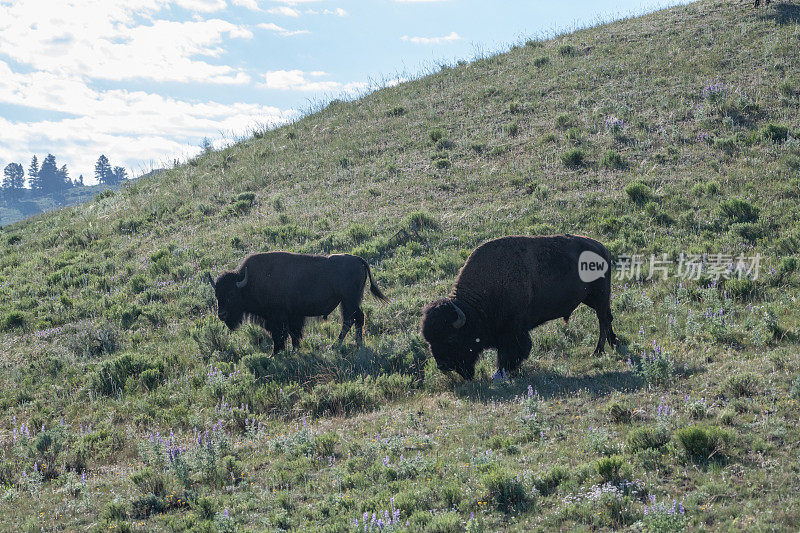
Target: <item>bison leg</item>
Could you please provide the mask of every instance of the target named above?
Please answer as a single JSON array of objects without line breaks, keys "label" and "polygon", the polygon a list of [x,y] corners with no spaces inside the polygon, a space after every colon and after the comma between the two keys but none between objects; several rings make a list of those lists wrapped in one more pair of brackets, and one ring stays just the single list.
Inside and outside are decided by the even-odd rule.
[{"label": "bison leg", "polygon": [[[593,353],[597,355],[601,354],[604,350],[606,341],[608,337],[608,334],[611,328],[610,313],[606,309],[600,308],[602,309],[596,309],[596,313],[599,321],[599,336],[598,343]],[[613,338],[616,342],[616,337]]]},{"label": "bison leg", "polygon": [[614,333],[611,325],[613,318],[610,306],[610,296],[611,292],[610,283],[610,277],[595,281],[591,286],[591,292],[584,301],[585,304],[595,310],[599,324],[599,337],[597,345],[594,351],[594,355],[598,355],[604,351],[606,340],[612,345],[617,344],[617,339]]},{"label": "bison leg", "polygon": [[513,372],[517,370],[521,364],[529,355],[532,347],[532,343],[528,331],[523,331],[508,337],[508,342],[498,347],[497,354],[497,365],[499,370],[504,370],[508,372]]},{"label": "bison leg", "polygon": [[356,336],[356,344],[359,346],[363,345],[363,328],[365,321],[365,316],[363,312],[360,308],[357,308],[354,315]]},{"label": "bison leg", "polygon": [[610,306],[607,312],[608,316],[608,332],[607,337],[608,341],[611,346],[618,346],[618,340],[613,330],[612,324],[613,320],[613,315],[611,315]]},{"label": "bison leg", "polygon": [[290,316],[288,323],[288,327],[289,333],[291,337],[293,348],[297,349],[300,346],[306,317],[302,316]]},{"label": "bison leg", "polygon": [[350,329],[353,325],[355,321],[356,315],[356,311],[349,307],[342,304],[341,312],[342,318],[342,327],[340,333],[338,337],[337,344],[342,344],[346,336]]},{"label": "bison leg", "polygon": [[276,323],[274,329],[272,329],[271,333],[273,341],[273,356],[284,350],[286,346],[286,342],[288,335],[288,324],[284,321]]}]

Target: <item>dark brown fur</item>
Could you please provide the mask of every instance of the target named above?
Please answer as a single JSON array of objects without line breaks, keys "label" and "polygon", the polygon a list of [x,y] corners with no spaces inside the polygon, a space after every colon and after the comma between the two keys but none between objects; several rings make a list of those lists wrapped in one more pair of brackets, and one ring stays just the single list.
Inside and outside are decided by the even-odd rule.
[{"label": "dark brown fur", "polygon": [[[361,257],[345,254],[321,256],[280,252],[257,253],[246,257],[237,270],[224,272],[212,283],[218,303],[218,317],[232,330],[237,328],[248,314],[254,317],[272,334],[275,354],[284,349],[287,336],[291,336],[293,347],[299,346],[306,317],[326,316],[341,304],[342,324],[338,342],[342,342],[351,326],[355,323],[357,344],[362,344],[364,316],[361,306],[365,281],[370,280],[370,290],[375,297],[383,301],[388,301],[375,282],[368,264]],[[246,284],[239,289],[236,285],[246,279]]]},{"label": "dark brown fur", "polygon": [[[466,379],[472,379],[477,358],[484,349],[496,347],[498,369],[514,372],[529,355],[532,345],[528,331],[541,324],[556,318],[567,320],[577,306],[584,303],[596,311],[600,326],[600,334],[595,353],[602,352],[607,339],[613,346],[617,341],[611,325],[613,319],[610,308],[610,254],[601,243],[586,237],[570,235],[538,236],[509,236],[490,241],[477,248],[470,256],[457,277],[451,297],[435,301],[425,307],[421,330],[440,369],[444,371],[455,370]],[[595,252],[607,261],[609,268],[604,277],[589,283],[581,281],[578,271],[578,258],[583,251]],[[452,327],[458,316],[454,303],[465,314],[466,324],[460,328]]]}]

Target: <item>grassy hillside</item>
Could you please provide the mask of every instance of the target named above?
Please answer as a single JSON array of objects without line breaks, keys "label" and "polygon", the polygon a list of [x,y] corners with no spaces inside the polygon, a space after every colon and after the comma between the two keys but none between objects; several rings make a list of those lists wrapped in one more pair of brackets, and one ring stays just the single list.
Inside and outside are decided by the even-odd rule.
[{"label": "grassy hillside", "polygon": [[[436,74],[376,92],[355,102],[336,102],[294,124],[270,131],[80,206],[29,219],[0,231],[0,366],[0,528],[6,530],[316,530],[339,531],[387,528],[410,531],[573,530],[625,528],[650,531],[709,530],[796,530],[800,527],[799,464],[800,276],[800,143],[800,7],[782,2],[757,11],[739,2],[703,1],[514,48],[504,54],[444,68]],[[475,382],[465,383],[437,372],[417,331],[422,305],[447,293],[466,256],[481,242],[504,234],[583,233],[605,242],[614,255],[762,254],[757,281],[680,280],[673,263],[668,279],[614,280],[612,308],[624,347],[594,358],[597,322],[592,311],[581,307],[568,325],[552,322],[533,331],[534,350],[518,376],[495,380],[492,353],[484,354]],[[340,320],[311,321],[302,349],[272,358],[269,336],[252,324],[231,335],[214,316],[214,297],[202,275],[233,267],[248,252],[280,249],[315,253],[352,252],[367,258],[391,303],[383,305],[366,295],[367,347],[331,349]]]}]

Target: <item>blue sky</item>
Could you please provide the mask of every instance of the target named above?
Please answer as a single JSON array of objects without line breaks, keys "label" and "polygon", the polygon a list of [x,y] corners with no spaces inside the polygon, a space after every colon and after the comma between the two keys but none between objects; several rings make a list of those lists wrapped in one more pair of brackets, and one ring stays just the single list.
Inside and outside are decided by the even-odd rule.
[{"label": "blue sky", "polygon": [[102,152],[116,165],[125,165],[133,175],[197,154],[205,137],[219,147],[249,134],[255,128],[289,121],[312,104],[344,95],[355,96],[382,84],[411,78],[442,64],[503,50],[517,42],[679,3],[687,0],[502,1],[451,0],[173,0],[0,0],[0,168],[13,161],[27,166],[32,155],[56,154],[59,165],[67,163],[73,177],[83,174],[87,182],[93,182],[93,163]]}]

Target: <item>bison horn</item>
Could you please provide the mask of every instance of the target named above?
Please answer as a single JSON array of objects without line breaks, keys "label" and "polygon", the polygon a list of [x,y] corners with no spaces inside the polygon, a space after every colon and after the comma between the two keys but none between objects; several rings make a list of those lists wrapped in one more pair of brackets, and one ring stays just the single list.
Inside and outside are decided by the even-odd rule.
[{"label": "bison horn", "polygon": [[465,314],[455,303],[451,302],[451,304],[459,317],[454,321],[452,325],[454,329],[459,329],[464,326],[466,322],[466,318]]},{"label": "bison horn", "polygon": [[244,272],[244,276],[242,280],[236,282],[236,287],[240,289],[246,286],[248,282],[248,272],[247,267],[245,267]]},{"label": "bison horn", "polygon": [[210,273],[206,272],[206,276],[208,281],[212,287],[213,288],[215,288],[215,283]]}]

